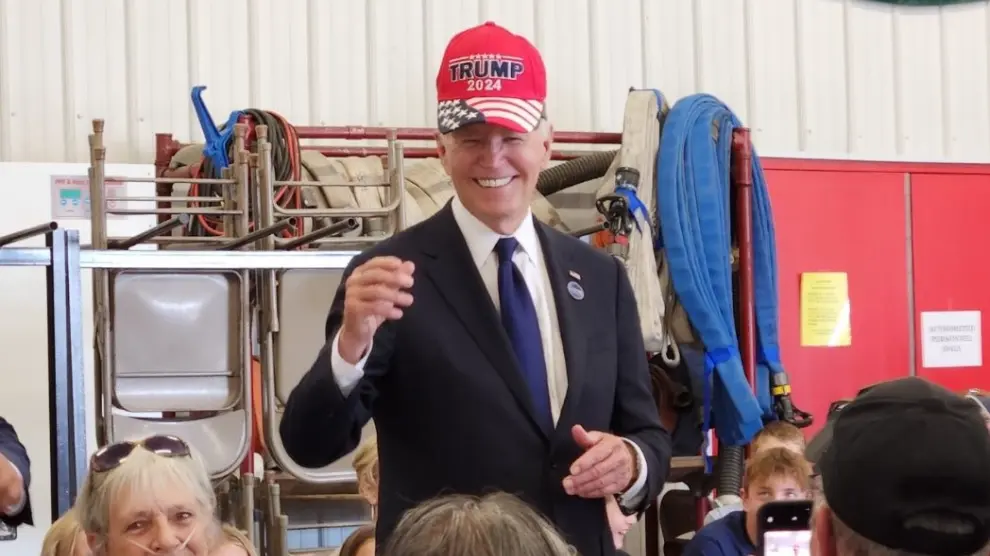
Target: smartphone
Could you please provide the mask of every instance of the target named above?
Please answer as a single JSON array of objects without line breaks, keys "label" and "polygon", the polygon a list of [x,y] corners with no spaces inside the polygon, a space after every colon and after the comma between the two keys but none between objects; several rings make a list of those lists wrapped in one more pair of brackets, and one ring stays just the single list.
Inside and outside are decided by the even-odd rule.
[{"label": "smartphone", "polygon": [[758,526],[759,546],[763,556],[810,556],[811,540],[810,522],[812,513],[812,502],[807,500],[768,502],[761,507],[758,513]]}]

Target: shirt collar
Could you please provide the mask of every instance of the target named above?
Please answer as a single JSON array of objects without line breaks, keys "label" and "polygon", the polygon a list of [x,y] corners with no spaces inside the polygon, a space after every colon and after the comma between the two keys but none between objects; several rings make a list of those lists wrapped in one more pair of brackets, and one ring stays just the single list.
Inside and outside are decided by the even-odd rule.
[{"label": "shirt collar", "polygon": [[[472,259],[479,270],[492,253],[498,240],[506,236],[495,232],[468,211],[458,197],[454,196],[451,209],[455,220],[465,239]],[[531,211],[527,209],[527,214],[517,229],[510,236],[515,238],[519,242],[520,247],[535,261],[541,252]]]}]

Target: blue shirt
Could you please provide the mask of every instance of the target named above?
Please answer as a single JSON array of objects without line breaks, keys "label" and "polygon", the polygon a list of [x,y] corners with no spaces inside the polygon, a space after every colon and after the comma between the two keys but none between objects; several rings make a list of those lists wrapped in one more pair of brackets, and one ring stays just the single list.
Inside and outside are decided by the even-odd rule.
[{"label": "blue shirt", "polygon": [[756,547],[748,537],[745,527],[746,515],[744,511],[735,511],[701,528],[689,542],[684,549],[683,556],[754,556],[758,554]]}]

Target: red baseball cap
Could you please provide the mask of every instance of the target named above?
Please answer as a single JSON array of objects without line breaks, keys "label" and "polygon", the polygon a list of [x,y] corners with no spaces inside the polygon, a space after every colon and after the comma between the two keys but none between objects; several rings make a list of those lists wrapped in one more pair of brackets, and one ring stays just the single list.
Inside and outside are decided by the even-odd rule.
[{"label": "red baseball cap", "polygon": [[448,133],[469,124],[488,123],[501,126],[517,132],[527,133],[535,129],[544,113],[544,105],[547,92],[546,69],[539,51],[526,39],[490,21],[457,34],[448,43],[436,80],[438,104],[438,128],[441,133]]}]

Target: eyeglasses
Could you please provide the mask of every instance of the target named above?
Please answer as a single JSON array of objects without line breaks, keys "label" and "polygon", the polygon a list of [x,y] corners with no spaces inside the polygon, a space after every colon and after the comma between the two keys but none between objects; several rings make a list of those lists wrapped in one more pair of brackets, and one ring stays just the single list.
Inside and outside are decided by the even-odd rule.
[{"label": "eyeglasses", "polygon": [[162,457],[176,458],[181,457],[189,457],[191,453],[188,444],[178,437],[170,435],[154,435],[138,441],[125,441],[108,445],[98,450],[92,457],[90,463],[91,472],[103,473],[114,469],[123,463],[131,454],[135,448],[140,447]]}]

